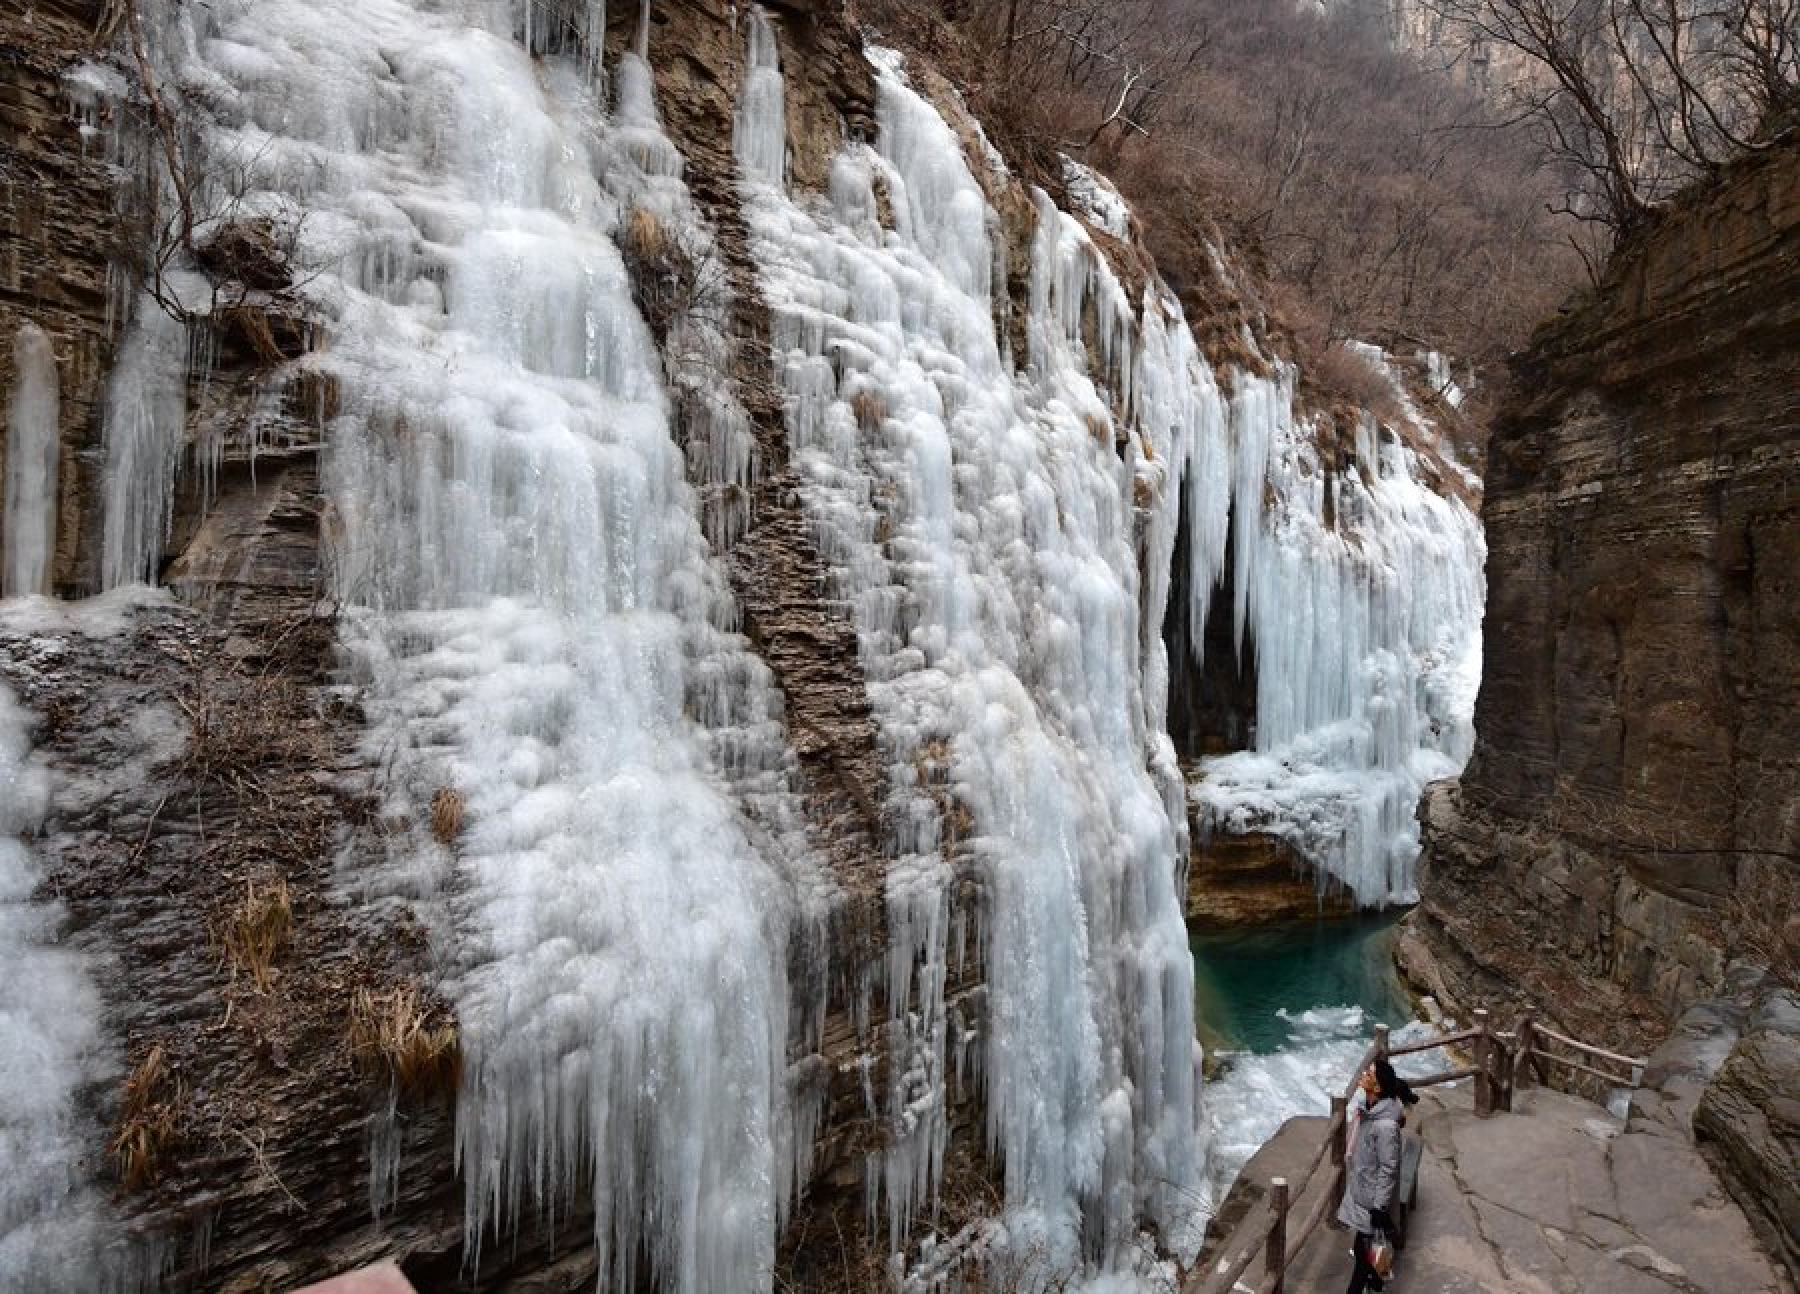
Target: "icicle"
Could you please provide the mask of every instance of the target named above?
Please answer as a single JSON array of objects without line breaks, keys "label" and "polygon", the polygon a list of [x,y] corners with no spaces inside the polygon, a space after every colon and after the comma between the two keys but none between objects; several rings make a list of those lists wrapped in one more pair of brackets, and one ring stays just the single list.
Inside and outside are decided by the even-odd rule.
[{"label": "icicle", "polygon": [[785,85],[780,71],[778,46],[771,23],[760,5],[750,9],[748,55],[743,86],[739,98],[734,142],[737,159],[747,179],[780,186],[786,180]]},{"label": "icicle", "polygon": [[[331,322],[331,349],[312,360],[339,395],[326,431],[325,488],[336,524],[333,581],[346,606],[342,630],[384,766],[384,816],[416,824],[365,884],[413,900],[434,930],[465,1053],[456,1132],[469,1251],[591,1194],[602,1286],[708,1294],[767,1290],[778,1228],[817,1117],[787,1071],[788,940],[814,928],[819,904],[772,679],[741,638],[676,438],[668,369],[634,301],[620,247],[641,210],[680,253],[705,256],[709,242],[680,186],[680,159],[660,129],[644,49],[622,61],[612,119],[595,89],[605,10],[597,3],[559,9],[587,35],[505,1],[446,9],[375,0],[225,0],[180,16],[195,29],[167,53],[232,111],[196,122],[200,160],[257,156],[246,210],[301,211],[329,236],[307,247],[306,296]],[[141,309],[109,402],[109,569],[119,579],[149,571],[166,526],[163,447],[179,448],[180,407],[149,398],[180,357]],[[749,480],[748,423],[728,394],[729,302],[709,283],[693,308],[726,310],[713,324],[677,309],[670,343],[714,389],[697,425],[720,487]],[[466,822],[453,851],[430,836],[428,805],[441,787],[462,796]],[[376,1145],[375,1201],[393,1193],[391,1143]]]},{"label": "icicle", "polygon": [[101,565],[101,587],[108,589],[130,582],[155,582],[171,525],[174,491],[185,437],[187,330],[146,293],[139,299],[108,383],[104,406],[103,543]]},{"label": "icicle", "polygon": [[28,322],[21,326],[14,346],[14,389],[9,403],[5,493],[5,541],[4,596],[48,592],[53,549],[60,447],[60,398],[57,365],[49,336]]},{"label": "icicle", "polygon": [[[1327,472],[1319,460],[1319,430],[1295,411],[1291,370],[1273,380],[1237,373],[1229,415],[1234,460],[1231,511],[1235,627],[1240,651],[1255,650],[1257,682],[1255,749],[1205,761],[1195,797],[1207,821],[1230,832],[1267,831],[1287,838],[1326,876],[1345,883],[1364,905],[1410,900],[1418,842],[1414,808],[1425,781],[1457,772],[1472,748],[1472,711],[1479,666],[1484,547],[1478,518],[1465,504],[1424,484],[1417,454],[1363,416],[1354,431],[1355,460],[1349,472]],[[1195,604],[1190,607],[1189,643],[1197,658],[1204,641],[1206,572],[1218,570],[1219,549],[1199,541],[1196,527]],[[1395,394],[1410,421],[1424,423],[1397,385]],[[1372,363],[1387,371],[1380,351],[1366,348]],[[1334,521],[1325,522],[1328,490]],[[1190,517],[1206,516],[1196,501]]]}]

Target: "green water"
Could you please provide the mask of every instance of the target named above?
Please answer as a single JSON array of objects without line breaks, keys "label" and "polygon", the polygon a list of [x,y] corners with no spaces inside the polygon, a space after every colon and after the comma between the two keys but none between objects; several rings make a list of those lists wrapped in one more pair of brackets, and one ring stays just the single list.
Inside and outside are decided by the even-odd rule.
[{"label": "green water", "polygon": [[1250,1051],[1261,1055],[1281,1050],[1291,1040],[1290,1022],[1277,1012],[1291,1016],[1319,1007],[1362,1007],[1370,1024],[1381,1020],[1396,1026],[1412,1017],[1411,1006],[1393,968],[1392,951],[1398,913],[1370,917],[1298,923],[1252,931],[1192,936],[1190,941],[1196,965],[1196,1011],[1201,1039],[1209,1051]]}]

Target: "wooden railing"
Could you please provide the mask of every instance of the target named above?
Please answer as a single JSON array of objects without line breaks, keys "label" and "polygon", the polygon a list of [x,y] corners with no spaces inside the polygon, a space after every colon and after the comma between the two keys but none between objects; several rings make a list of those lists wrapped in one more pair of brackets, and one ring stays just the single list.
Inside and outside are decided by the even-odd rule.
[{"label": "wooden railing", "polygon": [[[1510,1109],[1513,1089],[1530,1084],[1534,1072],[1540,1082],[1548,1082],[1548,1066],[1558,1066],[1568,1071],[1598,1079],[1612,1086],[1635,1088],[1642,1082],[1646,1062],[1644,1058],[1621,1055],[1569,1037],[1538,1023],[1528,1013],[1519,1024],[1512,1046],[1509,1067],[1505,1072],[1504,1109]],[[1561,1054],[1552,1047],[1574,1053],[1582,1059]]]},{"label": "wooden railing", "polygon": [[[1640,1084],[1646,1062],[1574,1040],[1536,1023],[1528,1013],[1512,1033],[1492,1030],[1486,1010],[1475,1010],[1473,1028],[1398,1046],[1391,1045],[1387,1026],[1377,1025],[1375,1040],[1356,1065],[1342,1095],[1334,1096],[1324,1137],[1294,1185],[1283,1177],[1271,1177],[1264,1210],[1245,1219],[1216,1250],[1216,1260],[1190,1274],[1182,1286],[1182,1294],[1229,1294],[1259,1255],[1263,1261],[1263,1275],[1253,1294],[1284,1294],[1285,1275],[1317,1228],[1336,1208],[1343,1194],[1348,1154],[1349,1102],[1363,1073],[1379,1057],[1392,1058],[1450,1047],[1468,1047],[1470,1063],[1407,1080],[1416,1089],[1474,1078],[1473,1109],[1479,1118],[1512,1109],[1515,1090],[1530,1085],[1533,1074],[1547,1083],[1547,1066],[1556,1065],[1630,1088]],[[1297,1225],[1290,1224],[1290,1210],[1306,1197],[1321,1169],[1329,1163],[1329,1174]],[[1588,1060],[1622,1067],[1623,1076],[1589,1064]],[[1580,1061],[1549,1050],[1547,1044],[1580,1054]]]}]

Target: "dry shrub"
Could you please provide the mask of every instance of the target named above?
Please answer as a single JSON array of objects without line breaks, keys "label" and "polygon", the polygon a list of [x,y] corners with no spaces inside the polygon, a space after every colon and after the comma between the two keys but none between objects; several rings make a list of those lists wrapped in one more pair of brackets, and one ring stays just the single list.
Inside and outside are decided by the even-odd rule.
[{"label": "dry shrub", "polygon": [[849,401],[851,409],[859,427],[866,433],[872,433],[880,427],[887,417],[887,409],[884,401],[878,393],[865,388],[856,392]]},{"label": "dry shrub", "polygon": [[197,249],[197,256],[203,268],[216,280],[234,280],[251,289],[277,292],[293,285],[293,274],[282,236],[272,221],[263,217],[227,223]]},{"label": "dry shrub", "polygon": [[235,972],[248,973],[259,990],[266,990],[271,983],[275,959],[292,930],[292,902],[286,880],[278,877],[270,881],[249,881],[240,899],[230,907],[219,921],[216,932],[217,941]]},{"label": "dry shrub", "polygon": [[460,835],[464,823],[465,803],[461,794],[453,788],[443,786],[434,795],[431,808],[431,828],[434,838],[447,847]]},{"label": "dry shrub", "polygon": [[372,1077],[389,1083],[396,1091],[407,1096],[452,1095],[460,1082],[461,1060],[458,1030],[443,1005],[428,997],[416,985],[406,984],[384,991],[359,989],[353,998],[349,1033],[352,1052],[361,1068]]},{"label": "dry shrub", "polygon": [[220,317],[228,335],[240,341],[260,364],[274,366],[301,358],[311,350],[310,330],[302,318],[258,304],[240,304],[222,310]]},{"label": "dry shrub", "polygon": [[690,310],[700,289],[701,269],[654,211],[639,206],[631,211],[618,235],[621,255],[630,280],[634,300],[643,314],[659,347],[666,346],[675,323]]},{"label": "dry shrub", "polygon": [[1725,908],[1726,946],[1767,969],[1776,981],[1789,990],[1800,992],[1800,869],[1789,862],[1740,869],[1736,888]]},{"label": "dry shrub", "polygon": [[126,1079],[120,1125],[111,1147],[120,1181],[127,1191],[135,1191],[159,1181],[166,1164],[167,1154],[177,1140],[182,1087],[170,1070],[166,1051],[161,1044],[154,1045]]},{"label": "dry shrub", "polygon": [[626,253],[645,263],[659,263],[667,260],[671,249],[671,240],[661,220],[650,210],[642,206],[633,208],[627,220],[624,233]]},{"label": "dry shrub", "polygon": [[1371,360],[1340,343],[1332,343],[1321,348],[1303,347],[1300,363],[1306,380],[1329,400],[1345,403],[1373,414],[1380,423],[1391,426],[1399,425],[1404,419],[1404,410],[1391,381]]}]

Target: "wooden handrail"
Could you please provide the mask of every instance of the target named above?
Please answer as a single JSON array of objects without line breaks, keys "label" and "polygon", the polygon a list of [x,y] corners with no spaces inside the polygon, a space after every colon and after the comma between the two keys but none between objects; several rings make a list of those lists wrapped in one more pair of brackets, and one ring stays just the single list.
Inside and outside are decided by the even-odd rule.
[{"label": "wooden handrail", "polygon": [[1284,1277],[1287,1264],[1287,1245],[1286,1224],[1290,1201],[1288,1183],[1283,1177],[1271,1178],[1271,1209],[1273,1217],[1266,1241],[1265,1268],[1271,1275],[1262,1288],[1262,1294],[1283,1294]]},{"label": "wooden handrail", "polygon": [[1647,1065],[1647,1058],[1621,1055],[1590,1044],[1584,1043],[1559,1033],[1540,1024],[1534,1024],[1535,1032],[1567,1047],[1632,1068],[1641,1068]]},{"label": "wooden handrail", "polygon": [[1574,1060],[1533,1048],[1532,1055],[1547,1062],[1585,1073],[1605,1081],[1615,1086],[1627,1086],[1634,1085],[1634,1079],[1629,1076],[1623,1076],[1595,1068]]},{"label": "wooden handrail", "polygon": [[1408,1084],[1415,1090],[1458,1081],[1477,1076],[1480,1072],[1475,1066],[1470,1066],[1437,1073],[1422,1078],[1408,1080]]},{"label": "wooden handrail", "polygon": [[[1321,1163],[1329,1153],[1342,1150],[1343,1132],[1347,1122],[1347,1099],[1334,1097],[1325,1136],[1318,1145],[1311,1160],[1299,1176],[1299,1187],[1291,1193],[1294,1200],[1304,1195]],[[1250,1242],[1231,1266],[1214,1275],[1206,1287],[1208,1294],[1228,1292],[1253,1260],[1259,1247],[1267,1247],[1268,1239],[1285,1220],[1284,1214],[1277,1212],[1273,1193],[1269,1207],[1274,1215],[1261,1233]],[[1341,1156],[1333,1154],[1334,1178],[1341,1163]],[[1336,1190],[1327,1190],[1326,1196],[1334,1195]]]},{"label": "wooden handrail", "polygon": [[1201,1287],[1202,1294],[1227,1294],[1232,1289],[1266,1241],[1267,1229],[1266,1225],[1255,1239],[1248,1243],[1235,1261],[1228,1266],[1217,1270]]},{"label": "wooden handrail", "polygon": [[1439,1036],[1420,1042],[1408,1044],[1391,1048],[1388,1053],[1390,1058],[1423,1052],[1460,1044],[1474,1040],[1482,1032],[1477,1028],[1472,1028],[1457,1033]]},{"label": "wooden handrail", "polygon": [[[1333,1174],[1334,1180],[1319,1194],[1299,1228],[1289,1239],[1281,1260],[1282,1275],[1294,1262],[1312,1234],[1341,1197],[1343,1172]],[[1280,1275],[1261,1286],[1261,1294],[1280,1294]]]}]

